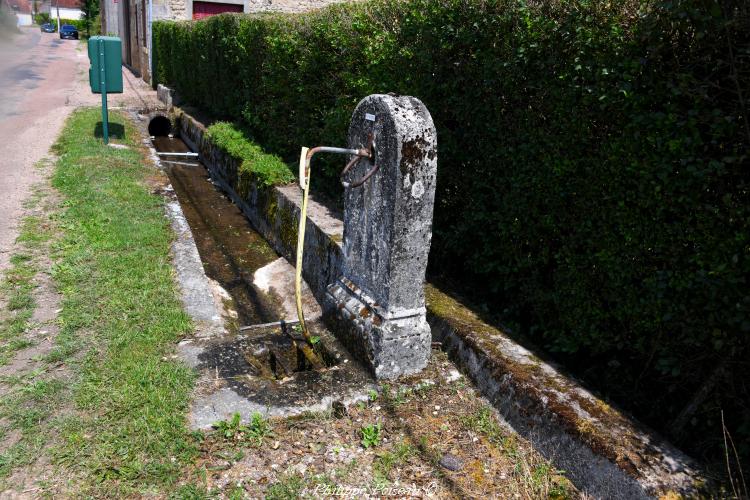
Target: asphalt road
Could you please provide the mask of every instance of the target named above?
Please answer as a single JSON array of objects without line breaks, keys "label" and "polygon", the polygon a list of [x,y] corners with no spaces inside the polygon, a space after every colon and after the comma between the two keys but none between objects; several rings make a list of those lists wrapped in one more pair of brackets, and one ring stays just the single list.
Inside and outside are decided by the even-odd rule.
[{"label": "asphalt road", "polygon": [[[37,28],[27,28],[9,41],[0,41],[0,271],[6,268],[17,233],[18,221],[22,214],[22,202],[29,194],[32,185],[41,180],[41,174],[33,165],[45,157],[61,130],[66,118],[75,107],[86,105],[99,105],[101,96],[91,94],[88,85],[88,60],[85,44],[74,40],[60,40],[58,34],[41,33]],[[146,106],[147,101],[153,101],[153,94],[144,83],[125,70],[124,77],[125,94],[109,96],[110,107],[127,106],[138,109]]]}]

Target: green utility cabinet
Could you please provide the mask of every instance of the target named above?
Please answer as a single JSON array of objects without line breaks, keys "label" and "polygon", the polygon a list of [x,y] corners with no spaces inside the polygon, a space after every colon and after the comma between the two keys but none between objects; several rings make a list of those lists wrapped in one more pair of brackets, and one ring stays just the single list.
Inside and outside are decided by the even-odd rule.
[{"label": "green utility cabinet", "polygon": [[[106,93],[123,93],[121,38],[116,37],[106,36],[92,36],[88,42],[88,53],[90,64],[89,74],[90,86],[93,93],[101,93],[101,89],[102,79],[104,78]],[[100,58],[103,53],[104,71],[104,75],[102,75]]]}]

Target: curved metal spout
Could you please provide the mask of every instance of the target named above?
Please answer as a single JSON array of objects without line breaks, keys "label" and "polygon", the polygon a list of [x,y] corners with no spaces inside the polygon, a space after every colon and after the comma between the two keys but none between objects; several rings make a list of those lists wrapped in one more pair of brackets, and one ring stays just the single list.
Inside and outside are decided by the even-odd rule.
[{"label": "curved metal spout", "polygon": [[313,345],[312,338],[308,330],[305,322],[301,296],[302,292],[301,281],[305,233],[309,192],[310,167],[312,158],[316,153],[329,153],[355,155],[355,158],[370,157],[371,148],[363,149],[354,149],[320,146],[308,150],[303,147],[300,162],[300,170],[299,174],[300,186],[303,191],[303,197],[299,222],[295,272],[295,297],[297,312],[302,333],[309,345]]}]

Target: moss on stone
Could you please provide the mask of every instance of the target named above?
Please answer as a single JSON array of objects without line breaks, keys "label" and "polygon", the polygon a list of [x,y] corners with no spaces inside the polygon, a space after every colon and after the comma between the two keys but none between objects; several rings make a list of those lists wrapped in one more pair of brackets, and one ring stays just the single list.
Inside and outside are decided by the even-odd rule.
[{"label": "moss on stone", "polygon": [[266,220],[269,224],[274,224],[277,216],[278,204],[275,198],[272,196],[268,198],[267,202],[264,206],[264,213]]},{"label": "moss on stone", "polygon": [[238,181],[236,187],[235,185],[235,190],[242,200],[246,200],[248,197],[253,187],[253,177],[249,173],[245,171],[240,169],[237,176]]},{"label": "moss on stone", "polygon": [[277,210],[279,225],[279,235],[284,246],[286,248],[292,249],[292,253],[296,249],[298,234],[298,222],[291,212],[291,210],[285,210]]},{"label": "moss on stone", "polygon": [[270,186],[287,184],[294,181],[294,175],[289,167],[278,156],[266,153],[256,144],[247,138],[245,134],[236,126],[227,122],[216,122],[207,128],[207,136],[216,146],[230,155],[241,161],[238,174],[242,182],[248,182],[248,180],[242,181],[243,176],[251,182],[255,182],[260,186]]},{"label": "moss on stone", "polygon": [[487,339],[509,336],[500,330],[484,322],[471,310],[428,283],[424,288],[428,312],[455,332],[464,344],[478,356],[484,359],[494,379],[504,386],[511,386],[525,401],[526,411],[531,410],[540,414],[553,414],[557,425],[586,444],[595,453],[614,462],[630,475],[637,476],[639,467],[647,464],[642,457],[654,456],[658,452],[645,445],[636,435],[644,431],[620,413],[599,399],[582,395],[574,384],[568,384],[541,369],[542,361],[532,355],[526,355],[528,363],[518,361],[505,352],[501,342]]}]

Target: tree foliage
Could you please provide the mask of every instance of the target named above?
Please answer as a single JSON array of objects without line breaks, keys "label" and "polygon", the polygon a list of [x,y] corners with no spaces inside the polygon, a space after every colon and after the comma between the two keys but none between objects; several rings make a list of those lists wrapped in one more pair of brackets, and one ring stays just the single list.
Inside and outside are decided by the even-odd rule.
[{"label": "tree foliage", "polygon": [[99,0],[81,0],[81,10],[83,14],[82,21],[87,37],[91,36],[92,32],[91,27],[95,26],[95,32],[99,32],[97,19],[100,11]]}]

